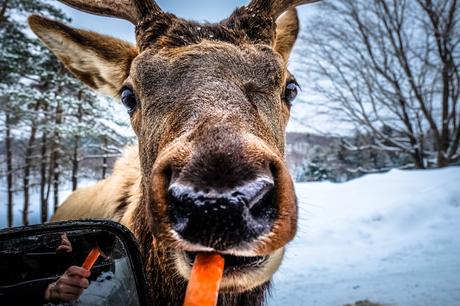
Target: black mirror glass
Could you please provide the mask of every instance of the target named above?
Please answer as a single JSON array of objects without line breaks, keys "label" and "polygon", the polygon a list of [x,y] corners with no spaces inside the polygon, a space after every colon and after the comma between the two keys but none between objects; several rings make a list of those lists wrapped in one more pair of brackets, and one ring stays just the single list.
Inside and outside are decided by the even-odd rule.
[{"label": "black mirror glass", "polygon": [[[83,305],[114,306],[118,305],[129,306],[144,305],[143,288],[143,272],[139,272],[135,264],[139,259],[137,248],[130,234],[120,230],[121,226],[108,225],[105,221],[100,223],[96,222],[78,222],[56,225],[42,225],[7,231],[0,233],[0,305]],[[81,267],[90,260],[90,252],[95,260],[89,269],[90,274]]]}]

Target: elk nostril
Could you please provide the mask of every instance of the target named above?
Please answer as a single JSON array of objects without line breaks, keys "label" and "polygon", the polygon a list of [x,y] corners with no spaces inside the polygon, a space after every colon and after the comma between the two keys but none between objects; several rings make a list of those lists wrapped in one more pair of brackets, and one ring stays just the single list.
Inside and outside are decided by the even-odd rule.
[{"label": "elk nostril", "polygon": [[274,194],[274,188],[266,191],[261,198],[256,202],[254,202],[250,209],[251,216],[256,220],[258,220],[260,223],[267,222],[274,219],[276,215],[276,204]]},{"label": "elk nostril", "polygon": [[179,186],[173,185],[169,186],[168,193],[168,198],[170,214],[172,223],[172,227],[175,231],[179,233],[185,230],[188,223],[189,218],[192,212],[193,204],[187,196],[187,191],[190,190],[185,190]]},{"label": "elk nostril", "polygon": [[243,186],[240,192],[248,201],[248,208],[251,209],[255,206],[261,203],[268,193],[272,191],[274,187],[274,183],[272,179],[267,177],[263,177],[256,180],[255,181]]}]

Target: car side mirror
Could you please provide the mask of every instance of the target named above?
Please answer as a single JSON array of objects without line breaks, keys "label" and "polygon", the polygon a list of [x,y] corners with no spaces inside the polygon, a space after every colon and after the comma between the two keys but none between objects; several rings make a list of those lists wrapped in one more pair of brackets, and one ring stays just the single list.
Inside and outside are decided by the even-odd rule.
[{"label": "car side mirror", "polygon": [[[102,305],[142,306],[151,305],[149,297],[144,268],[137,243],[131,232],[123,226],[115,222],[104,220],[86,220],[44,224],[0,230],[0,305],[79,305]],[[91,273],[86,282],[76,267],[81,267],[85,264]],[[89,285],[86,289],[81,288],[79,283],[75,288],[74,279],[83,281],[84,286]],[[68,279],[72,279],[69,285],[65,285]],[[56,284],[63,285],[56,289]]]}]

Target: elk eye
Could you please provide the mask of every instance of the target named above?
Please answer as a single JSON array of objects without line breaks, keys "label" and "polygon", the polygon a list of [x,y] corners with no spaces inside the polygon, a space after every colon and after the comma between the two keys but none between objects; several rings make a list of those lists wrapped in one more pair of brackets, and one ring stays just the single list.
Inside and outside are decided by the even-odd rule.
[{"label": "elk eye", "polygon": [[287,84],[285,90],[285,95],[284,97],[286,101],[290,103],[294,101],[300,91],[300,87],[296,81],[294,80],[287,82]]},{"label": "elk eye", "polygon": [[135,95],[132,90],[128,88],[124,88],[122,91],[121,95],[121,99],[123,104],[127,109],[129,114],[131,115],[136,110],[137,104],[137,100]]}]

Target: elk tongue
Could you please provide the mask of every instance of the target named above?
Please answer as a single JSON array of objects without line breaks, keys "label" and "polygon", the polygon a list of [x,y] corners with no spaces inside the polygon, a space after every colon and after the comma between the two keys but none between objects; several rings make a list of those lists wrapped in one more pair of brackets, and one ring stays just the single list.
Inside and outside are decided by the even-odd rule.
[{"label": "elk tongue", "polygon": [[224,267],[224,258],[216,253],[198,253],[195,258],[190,278],[188,284],[185,297],[184,306],[215,306],[217,303],[219,288],[223,273]]}]

